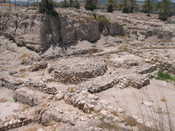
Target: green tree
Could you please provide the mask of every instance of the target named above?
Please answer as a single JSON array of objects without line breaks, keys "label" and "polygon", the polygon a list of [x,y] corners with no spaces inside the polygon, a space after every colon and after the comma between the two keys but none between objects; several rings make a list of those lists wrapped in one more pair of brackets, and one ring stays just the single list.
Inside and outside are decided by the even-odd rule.
[{"label": "green tree", "polygon": [[75,0],[74,3],[74,8],[75,8],[79,9],[80,7],[80,2],[77,0]]},{"label": "green tree", "polygon": [[52,0],[42,0],[40,4],[39,10],[41,14],[42,13],[49,15],[56,16],[58,15],[56,11],[54,9],[54,4]]},{"label": "green tree", "polygon": [[122,9],[123,13],[129,13],[129,11],[128,0],[124,0],[123,5],[123,11]]},{"label": "green tree", "polygon": [[113,12],[114,8],[113,10],[114,5],[114,1],[112,0],[108,0],[108,4],[107,9],[108,12]]},{"label": "green tree", "polygon": [[145,14],[146,12],[149,17],[151,12],[152,12],[153,8],[153,1],[151,0],[145,0],[143,7]]},{"label": "green tree", "polygon": [[129,6],[130,10],[130,13],[133,13],[136,8],[136,0],[130,0],[130,5],[129,3],[130,8]]},{"label": "green tree", "polygon": [[136,8],[136,0],[124,0],[123,7],[123,13],[133,13]]},{"label": "green tree", "polygon": [[73,7],[74,1],[73,0],[69,0],[69,7]]},{"label": "green tree", "polygon": [[85,9],[87,10],[91,10],[92,11],[97,8],[97,0],[86,0]]},{"label": "green tree", "polygon": [[62,7],[67,8],[69,6],[67,0],[64,0],[63,3]]},{"label": "green tree", "polygon": [[159,15],[159,19],[163,20],[164,21],[168,19],[169,16],[170,18],[171,14],[171,0],[162,0],[160,3]]}]

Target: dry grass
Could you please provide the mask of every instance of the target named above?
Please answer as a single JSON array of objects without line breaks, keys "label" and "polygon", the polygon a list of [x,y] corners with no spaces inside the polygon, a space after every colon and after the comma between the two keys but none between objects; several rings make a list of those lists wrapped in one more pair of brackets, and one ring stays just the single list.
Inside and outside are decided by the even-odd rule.
[{"label": "dry grass", "polygon": [[124,46],[124,44],[118,47],[118,49],[122,52],[128,52],[129,50],[129,49],[128,45],[125,44]]}]

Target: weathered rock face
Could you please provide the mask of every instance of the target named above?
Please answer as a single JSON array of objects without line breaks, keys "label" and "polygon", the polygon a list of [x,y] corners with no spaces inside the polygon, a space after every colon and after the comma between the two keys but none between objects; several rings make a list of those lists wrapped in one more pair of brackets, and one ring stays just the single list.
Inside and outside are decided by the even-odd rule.
[{"label": "weathered rock face", "polygon": [[[94,18],[93,14],[85,12],[81,15],[77,13],[77,9],[72,12],[68,10],[62,9],[61,9],[57,12],[59,12],[60,16],[56,18],[57,17],[53,17],[40,14],[35,10],[34,12],[30,14],[26,14],[19,12],[11,13],[7,12],[1,14],[1,18],[0,22],[1,24],[0,28],[0,32],[4,34],[5,36],[5,33],[9,34],[13,34],[12,36],[19,46],[25,46],[30,49],[38,52],[41,50],[46,50],[52,45],[58,45],[63,44],[64,47],[70,46],[74,44],[79,40],[86,40],[90,42],[94,42],[100,39],[100,34],[110,35],[114,36],[115,35],[123,35],[124,31],[121,25],[116,22],[114,23],[108,23],[103,27],[102,32],[100,30],[100,22]],[[42,45],[42,48],[39,47]]]},{"label": "weathered rock face", "polygon": [[124,35],[125,33],[123,26],[119,24],[116,22],[114,23],[108,23],[104,24],[104,26],[102,28],[102,34],[105,35],[109,35],[113,36],[120,35]]},{"label": "weathered rock face", "polygon": [[2,12],[1,15],[1,19],[0,21],[1,25],[0,29],[1,35],[8,34],[16,41],[19,46],[25,46],[29,48],[30,49],[37,51],[39,50],[40,38],[40,26],[42,18],[42,16],[36,12],[34,13],[32,13],[28,12],[27,14],[23,13],[21,13],[26,11],[24,10],[23,10],[20,12]]},{"label": "weathered rock face", "polygon": [[77,27],[77,31],[76,34],[78,39],[81,40],[87,40],[91,42],[94,42],[100,39],[99,25],[97,21],[88,21],[90,22],[80,24],[78,28]]},{"label": "weathered rock face", "polygon": [[[169,23],[171,23],[172,24],[168,24],[161,21],[157,18],[157,15],[152,15],[152,17],[148,17],[144,15],[146,14],[127,14],[127,15],[117,11],[116,12],[111,14],[109,13],[103,13],[99,11],[98,14],[103,15],[107,17],[111,20],[111,23],[115,23],[116,21],[119,25],[123,25],[123,28],[125,28],[125,32],[131,39],[144,40],[148,38],[154,36],[158,38],[156,39],[171,40],[174,36],[174,27],[173,22],[174,18],[169,19]],[[161,37],[162,36],[164,37]]]},{"label": "weathered rock face", "polygon": [[[157,42],[157,38],[160,37],[164,39],[173,37],[174,33],[174,27],[169,24],[161,22],[151,17],[147,18],[132,14],[106,13],[112,16],[116,21],[109,21],[109,23],[105,23],[101,30],[101,26],[99,20],[90,12],[80,10],[68,9],[60,9],[60,18],[63,29],[56,25],[60,21],[56,18],[43,16],[35,11],[29,14],[26,9],[26,14],[22,13],[17,13],[21,23],[15,34],[15,25],[14,20],[10,20],[7,27],[2,22],[0,35],[5,35],[0,37],[0,130],[10,130],[14,128],[19,131],[32,130],[40,130],[49,131],[58,129],[61,131],[82,131],[82,129],[89,131],[129,130],[143,130],[144,128],[137,128],[141,124],[151,127],[155,127],[154,125],[150,125],[151,121],[150,114],[156,113],[154,121],[161,123],[157,117],[161,113],[168,118],[167,110],[163,103],[166,101],[169,108],[170,117],[174,115],[174,99],[175,95],[174,82],[155,80],[154,73],[167,71],[166,72],[175,75],[175,58],[174,43],[165,41]],[[45,42],[49,49],[41,55],[31,50],[40,51],[40,26],[46,25],[46,30],[52,30],[47,34],[44,33]],[[97,43],[90,43],[99,39],[101,35],[120,35],[124,31],[128,31],[128,35],[124,37],[103,36]],[[8,18],[15,18],[18,16],[10,14],[3,16],[3,21],[8,21]],[[62,42],[70,48],[62,48],[56,45],[60,45],[60,37],[63,37]],[[29,23],[34,16],[34,25],[32,29],[24,23]],[[77,40],[79,44],[73,45]],[[54,36],[50,40],[50,34]],[[130,35],[134,36],[132,41]],[[149,114],[148,106],[151,109]],[[128,30],[123,30],[124,26]],[[149,40],[154,40],[154,44]],[[11,117],[7,121],[6,117]],[[175,122],[174,117],[171,122]],[[41,126],[35,128],[37,124]],[[152,107],[155,109],[153,113]],[[145,130],[153,130],[149,128]],[[103,11],[101,15],[105,14]],[[46,22],[50,19],[50,22]],[[120,24],[121,19],[123,20]],[[150,37],[150,39],[145,38]]]},{"label": "weathered rock face", "polygon": [[20,88],[22,89],[17,89],[15,92],[14,98],[16,101],[20,101],[22,103],[27,104],[31,106],[35,106],[42,103],[42,102],[46,101],[49,97],[48,95],[41,92],[35,90],[34,92],[32,89],[26,88]]}]

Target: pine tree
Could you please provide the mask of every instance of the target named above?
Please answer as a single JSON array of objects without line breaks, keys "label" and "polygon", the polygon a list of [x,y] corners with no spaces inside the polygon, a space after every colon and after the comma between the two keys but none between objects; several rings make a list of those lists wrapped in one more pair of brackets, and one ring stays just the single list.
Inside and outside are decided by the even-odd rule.
[{"label": "pine tree", "polygon": [[133,13],[136,8],[136,0],[130,0],[129,8],[129,12],[132,13]]},{"label": "pine tree", "polygon": [[63,3],[63,7],[65,8],[69,6],[67,0],[64,0]]},{"label": "pine tree", "polygon": [[168,19],[169,16],[170,18],[171,12],[171,6],[170,8],[171,4],[171,0],[162,0],[160,3],[159,17],[159,19],[163,20],[164,21]]},{"label": "pine tree", "polygon": [[128,0],[124,0],[123,7],[123,13],[129,13],[129,11]]},{"label": "pine tree", "polygon": [[113,12],[114,1],[112,0],[108,0],[108,4],[107,11],[109,12]]},{"label": "pine tree", "polygon": [[123,13],[133,13],[136,7],[136,0],[124,0],[123,7]]},{"label": "pine tree", "polygon": [[69,7],[73,7],[74,1],[73,0],[69,0]]},{"label": "pine tree", "polygon": [[40,13],[44,13],[48,15],[57,16],[57,13],[54,9],[54,5],[52,0],[42,0],[40,4],[40,8],[39,9]]},{"label": "pine tree", "polygon": [[151,11],[152,13],[153,8],[153,4],[152,0],[145,0],[143,8],[144,8],[144,12],[147,13],[148,16],[150,16]]},{"label": "pine tree", "polygon": [[87,10],[91,10],[92,11],[97,8],[97,0],[86,0],[85,9]]},{"label": "pine tree", "polygon": [[74,3],[74,8],[80,9],[80,4],[78,0],[75,0]]}]

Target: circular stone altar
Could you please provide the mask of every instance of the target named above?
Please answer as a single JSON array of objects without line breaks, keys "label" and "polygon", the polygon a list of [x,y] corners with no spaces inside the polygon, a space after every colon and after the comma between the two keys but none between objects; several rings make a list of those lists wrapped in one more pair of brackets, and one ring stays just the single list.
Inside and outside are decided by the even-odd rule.
[{"label": "circular stone altar", "polygon": [[92,78],[103,75],[107,70],[107,66],[103,59],[95,57],[75,57],[71,58],[68,58],[64,59],[54,62],[54,64],[50,66],[49,72],[52,77],[55,81],[66,83],[70,83],[75,84],[85,80],[89,78]]}]

